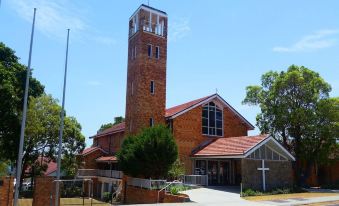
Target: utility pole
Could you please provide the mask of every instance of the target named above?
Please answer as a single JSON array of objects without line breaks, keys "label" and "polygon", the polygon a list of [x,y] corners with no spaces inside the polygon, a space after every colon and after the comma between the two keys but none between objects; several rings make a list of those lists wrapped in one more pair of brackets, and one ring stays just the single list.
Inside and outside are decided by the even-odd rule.
[{"label": "utility pole", "polygon": [[29,83],[31,68],[31,62],[32,50],[34,33],[35,21],[36,12],[36,8],[34,8],[33,20],[32,27],[30,44],[29,55],[28,65],[27,69],[26,80],[24,96],[23,112],[22,116],[22,120],[20,134],[20,139],[18,157],[17,161],[16,174],[16,182],[15,189],[14,202],[14,206],[18,206],[19,189],[21,182],[22,158],[23,156],[24,136],[26,122],[27,106]]}]

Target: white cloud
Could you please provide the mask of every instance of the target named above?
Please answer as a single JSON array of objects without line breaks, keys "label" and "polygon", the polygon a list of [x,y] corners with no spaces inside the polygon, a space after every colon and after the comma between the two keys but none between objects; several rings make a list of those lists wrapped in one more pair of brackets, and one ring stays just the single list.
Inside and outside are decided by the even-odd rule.
[{"label": "white cloud", "polygon": [[101,82],[93,80],[89,81],[86,83],[91,86],[100,86],[103,84]]},{"label": "white cloud", "polygon": [[185,37],[191,32],[190,24],[190,20],[187,18],[183,18],[181,19],[175,20],[169,24],[169,41],[176,41]]},{"label": "white cloud", "polygon": [[[23,19],[29,23],[33,22],[32,21],[33,13],[33,8],[37,8],[36,23],[36,29],[45,35],[51,38],[65,39],[66,33],[67,28],[71,29],[71,38],[73,38],[82,41],[95,41],[99,43],[106,44],[115,40],[111,38],[103,36],[98,32],[92,32],[97,30],[90,25],[85,17],[87,14],[87,10],[79,5],[75,5],[74,1],[64,0],[53,1],[47,0],[11,0],[10,3],[11,8]],[[101,41],[96,40],[99,38]],[[101,40],[105,38],[105,41]]]},{"label": "white cloud", "polygon": [[273,51],[278,52],[306,52],[315,51],[321,49],[328,48],[333,46],[337,43],[338,39],[339,30],[321,30],[309,35],[305,36],[300,40],[294,44],[288,47],[281,47],[281,46],[273,48]]}]

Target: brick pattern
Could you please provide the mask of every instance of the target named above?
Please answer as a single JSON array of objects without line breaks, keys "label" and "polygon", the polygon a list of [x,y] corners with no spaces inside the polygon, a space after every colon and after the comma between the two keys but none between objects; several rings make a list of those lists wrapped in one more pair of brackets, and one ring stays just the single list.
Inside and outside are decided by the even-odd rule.
[{"label": "brick pattern", "polygon": [[120,132],[103,136],[95,138],[94,141],[94,146],[97,146],[108,152],[110,154],[114,154],[120,149],[125,135],[123,131],[121,132]]},{"label": "brick pattern", "polygon": [[[265,160],[265,167],[269,168],[269,171],[266,171],[266,189],[271,190],[277,188],[290,187],[293,185],[292,164],[290,161],[281,161]],[[243,188],[249,188],[258,190],[262,190],[262,171],[257,170],[257,168],[261,168],[261,160],[241,159],[242,176],[242,180]]]},{"label": "brick pattern", "polygon": [[[160,190],[149,190],[131,186],[127,186],[126,182],[128,178],[128,176],[124,175],[122,182],[123,186],[121,194],[121,199],[124,204],[148,204],[157,203],[158,201],[158,191]],[[159,194],[159,203],[173,203],[188,202],[190,201],[188,196],[184,194],[177,195],[173,195],[165,193],[162,190]]]},{"label": "brick pattern", "polygon": [[[55,183],[52,182],[56,179],[53,177],[36,177],[35,182],[35,187],[33,197],[33,201],[32,206],[46,206],[51,204],[51,201],[53,206],[55,203]],[[51,196],[52,194],[52,199],[50,198]]]},{"label": "brick pattern", "polygon": [[84,164],[82,164],[82,169],[97,169],[97,162],[95,160],[99,157],[103,156],[105,154],[102,151],[98,150],[95,151],[89,154],[84,156],[80,156],[81,159]]},{"label": "brick pattern", "polygon": [[[154,118],[154,124],[165,124],[165,119],[166,87],[166,72],[167,50],[167,33],[164,37],[143,31],[141,26],[139,31],[129,38],[128,55],[127,83],[126,100],[126,113],[125,111],[126,125],[125,130],[126,134],[137,134],[142,128],[149,127],[150,123],[150,118]],[[139,14],[140,23],[143,22],[143,19],[147,19],[149,12],[141,10]],[[151,95],[150,88],[151,80],[155,82],[155,93]],[[155,56],[156,46],[160,46],[160,58],[156,60]],[[148,44],[152,44],[152,58],[148,58]],[[136,58],[132,60],[132,49],[136,46]],[[165,23],[165,27],[167,31],[167,18],[163,18]]]},{"label": "brick pattern", "polygon": [[14,193],[13,192],[14,188],[14,184],[13,183],[14,177],[0,177],[0,181],[2,181],[2,185],[0,187],[0,206],[12,206],[13,202],[13,197]]},{"label": "brick pattern", "polygon": [[[199,106],[173,119],[173,134],[175,139],[178,146],[180,160],[184,163],[185,166],[186,174],[192,174],[192,165],[193,163],[190,156],[192,152],[198,145],[207,140],[212,139],[217,137],[202,135],[202,106]],[[224,107],[223,111],[224,137],[241,136],[247,136],[247,126],[242,123],[237,116],[235,116],[233,112]]]}]

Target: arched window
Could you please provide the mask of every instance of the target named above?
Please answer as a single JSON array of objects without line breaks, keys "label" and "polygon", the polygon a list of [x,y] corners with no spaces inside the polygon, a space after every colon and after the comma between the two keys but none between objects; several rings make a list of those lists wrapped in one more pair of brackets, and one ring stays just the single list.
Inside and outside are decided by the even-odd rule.
[{"label": "arched window", "polygon": [[217,136],[223,136],[223,117],[222,110],[217,106],[216,106],[214,102],[211,102],[203,106],[202,113],[202,132],[204,135]]}]

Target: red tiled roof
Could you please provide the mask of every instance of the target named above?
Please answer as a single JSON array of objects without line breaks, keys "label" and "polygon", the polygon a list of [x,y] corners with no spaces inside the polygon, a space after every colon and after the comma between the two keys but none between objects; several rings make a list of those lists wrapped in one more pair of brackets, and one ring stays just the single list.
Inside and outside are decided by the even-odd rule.
[{"label": "red tiled roof", "polygon": [[98,147],[90,147],[85,149],[84,149],[82,153],[80,154],[82,155],[86,155],[96,150],[100,150],[104,152],[104,150]]},{"label": "red tiled roof", "polygon": [[166,118],[174,115],[178,113],[195,105],[205,100],[214,95],[215,94],[211,95],[201,98],[185,103],[177,106],[171,107],[173,108],[166,109],[165,116]]},{"label": "red tiled roof", "polygon": [[[38,157],[37,161],[36,159],[36,164],[41,164],[42,162],[42,165],[47,165],[47,169],[46,170],[43,174],[47,176],[48,175],[56,171],[57,169],[57,163],[53,160],[52,160],[49,158],[45,157],[41,158],[43,157]],[[31,166],[28,166],[26,170],[25,171],[26,173],[30,173],[31,171]]]},{"label": "red tiled roof", "polygon": [[96,161],[101,162],[110,162],[117,161],[117,160],[116,156],[104,156],[97,158]]},{"label": "red tiled roof", "polygon": [[236,137],[218,138],[208,144],[204,147],[193,154],[193,156],[224,156],[243,155],[248,151],[260,143],[264,140],[270,136],[266,135],[258,135],[256,136],[244,136]]},{"label": "red tiled roof", "polygon": [[104,136],[110,134],[124,131],[125,127],[125,122],[121,122],[121,123],[114,125],[113,126],[98,133],[94,136],[92,137],[97,137]]}]

